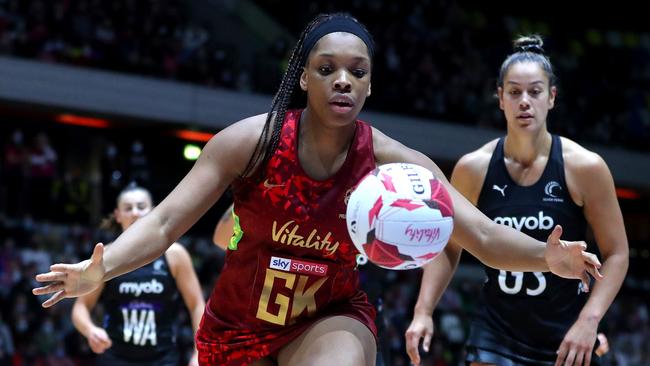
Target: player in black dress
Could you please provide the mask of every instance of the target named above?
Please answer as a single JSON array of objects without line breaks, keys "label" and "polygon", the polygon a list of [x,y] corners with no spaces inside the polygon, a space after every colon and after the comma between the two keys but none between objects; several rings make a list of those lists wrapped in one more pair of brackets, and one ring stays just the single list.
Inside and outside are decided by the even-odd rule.
[{"label": "player in black dress", "polygon": [[[177,349],[175,324],[180,310],[180,300],[181,296],[190,314],[194,332],[198,327],[205,304],[199,283],[188,254],[182,245],[174,243],[162,256],[141,268],[110,280],[92,292],[78,298],[73,306],[72,315],[73,322],[78,331],[86,337],[92,350],[98,355],[98,365],[115,366],[148,365],[178,366],[180,356]],[[125,230],[138,219],[148,213],[152,208],[152,200],[149,192],[144,188],[132,185],[120,192],[114,214],[107,222],[119,225],[121,230]],[[93,321],[90,313],[98,302],[102,302],[105,312],[103,324],[97,326]],[[190,361],[189,366],[198,365],[196,350]]]},{"label": "player in black dress", "polygon": [[[628,268],[628,243],[611,173],[602,158],[570,140],[547,132],[546,116],[555,103],[556,87],[552,65],[543,51],[541,38],[534,36],[515,40],[515,51],[503,62],[498,81],[499,104],[507,119],[507,134],[462,157],[457,164],[451,178],[452,184],[494,222],[512,227],[538,239],[562,232],[563,237],[569,240],[585,240],[587,223],[592,229],[603,260],[603,280],[594,285],[591,294],[579,281],[563,279],[547,272],[512,272],[485,267],[487,278],[481,296],[481,305],[472,324],[467,346],[467,363],[473,365],[588,365],[591,361],[599,322],[619,290]],[[460,246],[450,242],[443,257],[426,266],[413,320],[406,334],[408,353],[415,364],[419,363],[418,344],[422,337],[427,351],[433,331],[431,315],[457,264],[461,253]]]}]

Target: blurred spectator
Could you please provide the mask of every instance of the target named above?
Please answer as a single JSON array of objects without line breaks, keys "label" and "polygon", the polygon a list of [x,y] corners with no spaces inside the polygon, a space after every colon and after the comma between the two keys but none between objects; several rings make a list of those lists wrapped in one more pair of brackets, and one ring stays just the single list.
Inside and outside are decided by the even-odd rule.
[{"label": "blurred spectator", "polygon": [[66,222],[74,222],[88,225],[91,211],[90,207],[91,203],[91,189],[90,184],[87,179],[83,176],[81,168],[75,165],[64,173],[63,179],[57,179],[53,188],[53,195],[57,208],[62,210],[63,217]]},{"label": "blurred spectator", "polygon": [[102,155],[100,164],[102,199],[102,211],[114,207],[115,199],[124,185],[126,185],[125,178],[124,156],[120,152],[117,146],[114,142],[108,142]]},{"label": "blurred spectator", "polygon": [[0,202],[3,203],[5,213],[10,216],[21,216],[24,214],[25,200],[25,189],[28,183],[28,175],[27,170],[29,166],[28,153],[26,146],[24,144],[24,136],[22,130],[17,129],[12,132],[10,141],[5,145],[1,170],[0,169],[1,176],[5,183],[0,191]]},{"label": "blurred spectator", "polygon": [[57,153],[50,144],[48,135],[43,132],[39,132],[34,138],[33,145],[29,153],[29,173],[31,181],[29,197],[29,206],[30,212],[35,218],[42,219],[48,216],[49,211],[51,207],[50,203],[51,201],[52,187],[56,172]]},{"label": "blurred spectator", "polygon": [[129,159],[130,177],[129,181],[134,181],[141,185],[148,185],[150,178],[150,173],[149,168],[148,159],[144,151],[144,146],[141,140],[135,140],[131,146],[131,154]]},{"label": "blurred spectator", "polygon": [[13,338],[9,327],[4,321],[2,313],[0,313],[0,365],[9,365],[14,353],[14,347]]},{"label": "blurred spectator", "polygon": [[[295,30],[302,28],[304,21],[320,12],[350,11],[368,25],[379,49],[373,65],[373,96],[368,101],[369,108],[467,124],[504,128],[493,96],[495,87],[494,80],[486,80],[485,75],[495,75],[500,63],[500,55],[506,54],[511,46],[501,40],[514,38],[516,34],[538,32],[546,39],[560,79],[559,97],[553,119],[559,122],[552,130],[579,141],[622,144],[629,148],[650,150],[650,97],[647,86],[650,81],[650,44],[647,33],[606,28],[574,22],[565,23],[554,14],[541,12],[518,16],[505,16],[494,7],[466,4],[445,0],[412,2],[366,1],[285,1],[287,7],[304,9],[300,16],[286,11],[273,0],[253,1],[279,25]],[[217,21],[210,25],[191,18],[191,2],[118,0],[109,2],[90,0],[22,1],[6,0],[0,2],[0,52],[18,56],[167,78],[246,91],[269,93],[275,90],[286,65],[287,42],[269,40],[261,50],[241,50],[242,45],[219,43],[213,32],[234,32]],[[242,33],[249,30],[242,24]]]}]

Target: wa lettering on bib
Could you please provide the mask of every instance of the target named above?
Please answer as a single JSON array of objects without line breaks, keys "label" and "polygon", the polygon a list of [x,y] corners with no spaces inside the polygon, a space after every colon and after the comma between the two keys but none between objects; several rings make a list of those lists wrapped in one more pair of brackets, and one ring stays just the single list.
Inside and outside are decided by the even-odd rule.
[{"label": "wa lettering on bib", "polygon": [[125,343],[131,343],[138,346],[143,346],[148,345],[157,346],[156,321],[155,311],[152,309],[133,309],[123,308],[122,311],[124,328],[123,329],[123,339]]}]

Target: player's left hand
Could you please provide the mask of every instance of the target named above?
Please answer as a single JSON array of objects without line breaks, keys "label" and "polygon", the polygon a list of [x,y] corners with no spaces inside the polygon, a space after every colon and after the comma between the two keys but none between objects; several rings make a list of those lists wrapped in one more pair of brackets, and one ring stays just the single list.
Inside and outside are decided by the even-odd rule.
[{"label": "player's left hand", "polygon": [[588,366],[590,365],[593,348],[596,343],[598,322],[595,320],[590,320],[578,319],[569,330],[565,336],[558,350],[558,355],[554,366],[570,366],[574,365],[581,366]]},{"label": "player's left hand", "polygon": [[584,251],[587,247],[585,241],[576,241],[578,242],[560,240],[562,229],[561,225],[557,225],[547,239],[547,244],[545,252],[545,258],[550,271],[555,274],[561,277],[571,279],[581,279],[584,291],[588,293],[589,289],[590,279],[588,273],[592,275],[597,281],[604,276],[597,270],[601,267],[601,263],[594,254]]}]

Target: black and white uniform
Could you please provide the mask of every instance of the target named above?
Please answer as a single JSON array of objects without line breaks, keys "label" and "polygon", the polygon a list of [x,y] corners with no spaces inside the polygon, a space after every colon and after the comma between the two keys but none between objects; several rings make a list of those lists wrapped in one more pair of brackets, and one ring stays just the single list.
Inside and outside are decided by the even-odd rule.
[{"label": "black and white uniform", "polygon": [[[556,352],[569,328],[573,325],[587,298],[580,281],[563,279],[549,272],[513,272],[485,267],[487,278],[481,293],[481,303],[473,320],[467,345],[467,361],[489,363],[502,366],[515,365],[553,365],[557,356]],[[509,175],[504,162],[503,137],[499,140],[493,153],[477,205],[480,210],[495,222],[510,226],[532,237],[545,242],[556,224],[561,224],[563,229],[562,240],[585,240],[586,224],[582,208],[573,203],[566,183],[560,136],[553,135],[550,155],[543,173],[538,181],[530,186],[519,186]]]},{"label": "black and white uniform", "polygon": [[176,341],[176,331],[175,327],[179,309],[179,292],[164,254],[151,263],[136,270],[113,279],[107,282],[100,299],[105,308],[104,327],[112,341],[112,347],[98,357],[98,364],[123,366],[138,365],[154,365],[177,366],[179,357]]}]

